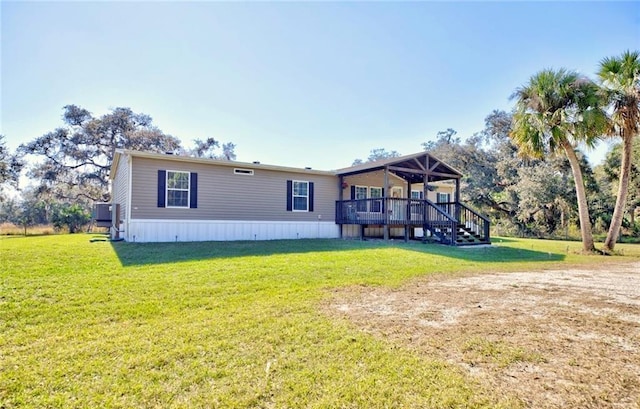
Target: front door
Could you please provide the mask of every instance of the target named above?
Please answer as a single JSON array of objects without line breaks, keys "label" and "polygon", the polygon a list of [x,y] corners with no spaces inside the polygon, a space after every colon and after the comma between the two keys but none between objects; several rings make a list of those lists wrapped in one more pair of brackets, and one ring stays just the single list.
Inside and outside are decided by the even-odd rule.
[{"label": "front door", "polygon": [[394,198],[403,198],[403,187],[399,186],[395,186],[391,188],[391,197]]},{"label": "front door", "polygon": [[395,186],[390,189],[391,193],[391,219],[397,221],[404,220],[405,216],[405,208],[403,200],[392,200],[395,199],[403,199],[403,187],[399,186]]}]

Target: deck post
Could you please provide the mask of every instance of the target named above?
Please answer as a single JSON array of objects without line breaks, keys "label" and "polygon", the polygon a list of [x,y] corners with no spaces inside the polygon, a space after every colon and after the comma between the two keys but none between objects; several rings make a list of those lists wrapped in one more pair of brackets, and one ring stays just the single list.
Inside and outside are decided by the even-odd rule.
[{"label": "deck post", "polygon": [[426,202],[428,199],[428,195],[429,187],[428,183],[429,155],[425,159],[425,164],[426,170],[423,175],[423,202],[422,208],[423,206],[423,234],[422,241],[423,243],[427,242],[428,217],[429,213],[427,209]]},{"label": "deck post", "polygon": [[406,208],[407,214],[407,220],[411,221],[411,188],[412,186],[411,181],[407,181],[407,210]]},{"label": "deck post", "polygon": [[[338,188],[340,206],[336,205],[336,220],[340,220],[342,219],[341,214],[339,216],[338,211],[338,207],[340,207],[341,212],[342,210],[343,196],[343,192],[344,176],[340,175],[339,179]],[[340,224],[340,231],[339,236],[341,240],[344,236],[343,231],[343,224]]]},{"label": "deck post", "polygon": [[[384,240],[387,241],[389,240],[389,200],[385,197],[385,205],[384,210],[385,208],[384,223],[383,228]],[[384,171],[384,176],[385,196],[389,196],[388,195],[390,190],[389,185],[388,166],[385,166]]]},{"label": "deck post", "polygon": [[459,207],[460,199],[460,179],[458,176],[455,180],[456,187],[455,192],[455,212],[454,217],[459,224],[460,220],[460,205]]}]

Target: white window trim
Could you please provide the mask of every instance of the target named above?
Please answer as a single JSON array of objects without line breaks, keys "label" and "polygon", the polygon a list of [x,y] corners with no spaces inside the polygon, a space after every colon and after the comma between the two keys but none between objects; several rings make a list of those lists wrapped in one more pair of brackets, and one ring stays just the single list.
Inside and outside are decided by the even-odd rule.
[{"label": "white window trim", "polygon": [[[354,192],[355,196],[352,200],[359,200],[368,199],[369,194],[369,190],[368,186],[356,185],[355,186],[355,190]],[[369,210],[368,207],[368,202],[361,203],[357,202],[356,206],[356,210],[360,212],[366,212]],[[358,198],[358,188],[364,188],[365,190],[365,197],[363,198]]]},{"label": "white window trim", "polygon": [[[309,189],[310,183],[309,181],[293,180],[292,181],[292,186],[291,190],[292,198],[291,207],[293,212],[309,212]],[[307,192],[306,196],[298,195],[295,194],[295,184],[297,183],[303,183],[307,184]],[[297,197],[306,197],[306,208],[305,210],[295,209],[295,198]]]},{"label": "white window trim", "polygon": [[[165,173],[165,208],[182,209],[190,209],[191,187],[191,172],[187,171],[179,170],[166,170]],[[183,189],[169,188],[169,172],[176,173],[188,173],[188,189]],[[187,191],[187,206],[171,206],[168,204],[169,200],[169,190],[178,191]]]},{"label": "white window trim", "polygon": [[365,195],[364,199],[365,199],[369,198],[369,188],[368,186],[356,185],[355,188],[355,196],[357,196],[353,199],[359,200],[363,198],[357,198],[358,188],[364,188],[365,190]]},{"label": "white window trim", "polygon": [[[445,192],[437,192],[436,195],[436,202],[439,203],[450,203],[451,201],[451,193]],[[445,195],[447,196],[447,200],[445,201],[440,201],[440,199],[441,195]]]},{"label": "white window trim", "polygon": [[[379,198],[382,198],[382,191],[382,187],[376,186],[369,186],[368,189],[369,198],[373,198],[375,197],[371,196],[371,190],[374,189],[378,189],[380,191],[380,195],[381,195]],[[378,197],[374,198],[377,199],[377,198]]]},{"label": "white window trim", "polygon": [[[369,209],[373,213],[382,213],[383,206],[382,202],[383,198],[383,188],[379,186],[369,186],[368,191],[368,198],[371,199],[375,199],[380,201],[380,210],[375,210]],[[372,189],[376,189],[380,191],[380,197],[373,197],[371,193]],[[374,200],[370,201],[371,208],[373,208],[374,204]]]},{"label": "white window trim", "polygon": [[[411,199],[416,200],[420,200],[424,199],[424,192],[421,190],[412,190],[411,193]],[[419,196],[421,196],[417,198],[413,198],[413,194],[414,192],[419,193]]]}]

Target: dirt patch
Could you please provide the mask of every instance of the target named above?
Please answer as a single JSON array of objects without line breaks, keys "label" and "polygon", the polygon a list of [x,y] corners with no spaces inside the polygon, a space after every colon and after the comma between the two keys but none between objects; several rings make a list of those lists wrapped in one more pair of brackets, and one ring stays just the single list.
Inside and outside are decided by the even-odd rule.
[{"label": "dirt patch", "polygon": [[531,408],[640,408],[640,263],[627,264],[613,264],[566,270],[477,275],[452,279],[435,278],[416,280],[399,289],[357,287],[338,291],[327,306],[328,313],[347,318],[366,331],[457,365],[498,394],[512,397]]}]

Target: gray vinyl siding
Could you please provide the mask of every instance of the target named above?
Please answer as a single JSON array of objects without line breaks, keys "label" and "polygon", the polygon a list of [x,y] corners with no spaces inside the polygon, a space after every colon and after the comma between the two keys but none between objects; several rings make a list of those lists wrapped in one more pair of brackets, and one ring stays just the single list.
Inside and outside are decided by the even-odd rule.
[{"label": "gray vinyl siding", "polygon": [[120,216],[123,221],[126,217],[128,198],[129,169],[128,156],[124,155],[121,155],[119,160],[114,179],[112,181],[112,203],[120,204]]},{"label": "gray vinyl siding", "polygon": [[[338,194],[338,176],[307,173],[303,170],[290,172],[262,169],[258,166],[254,167],[254,175],[235,175],[233,167],[211,164],[133,157],[131,219],[229,220],[274,221],[317,221],[320,215],[323,221],[334,221],[335,205]],[[198,176],[198,207],[194,209],[188,208],[167,208],[157,207],[157,186],[158,170],[166,170],[196,172]],[[287,211],[287,180],[293,180],[314,182],[314,212],[297,212]],[[239,168],[247,169],[247,165],[243,164]]]}]

